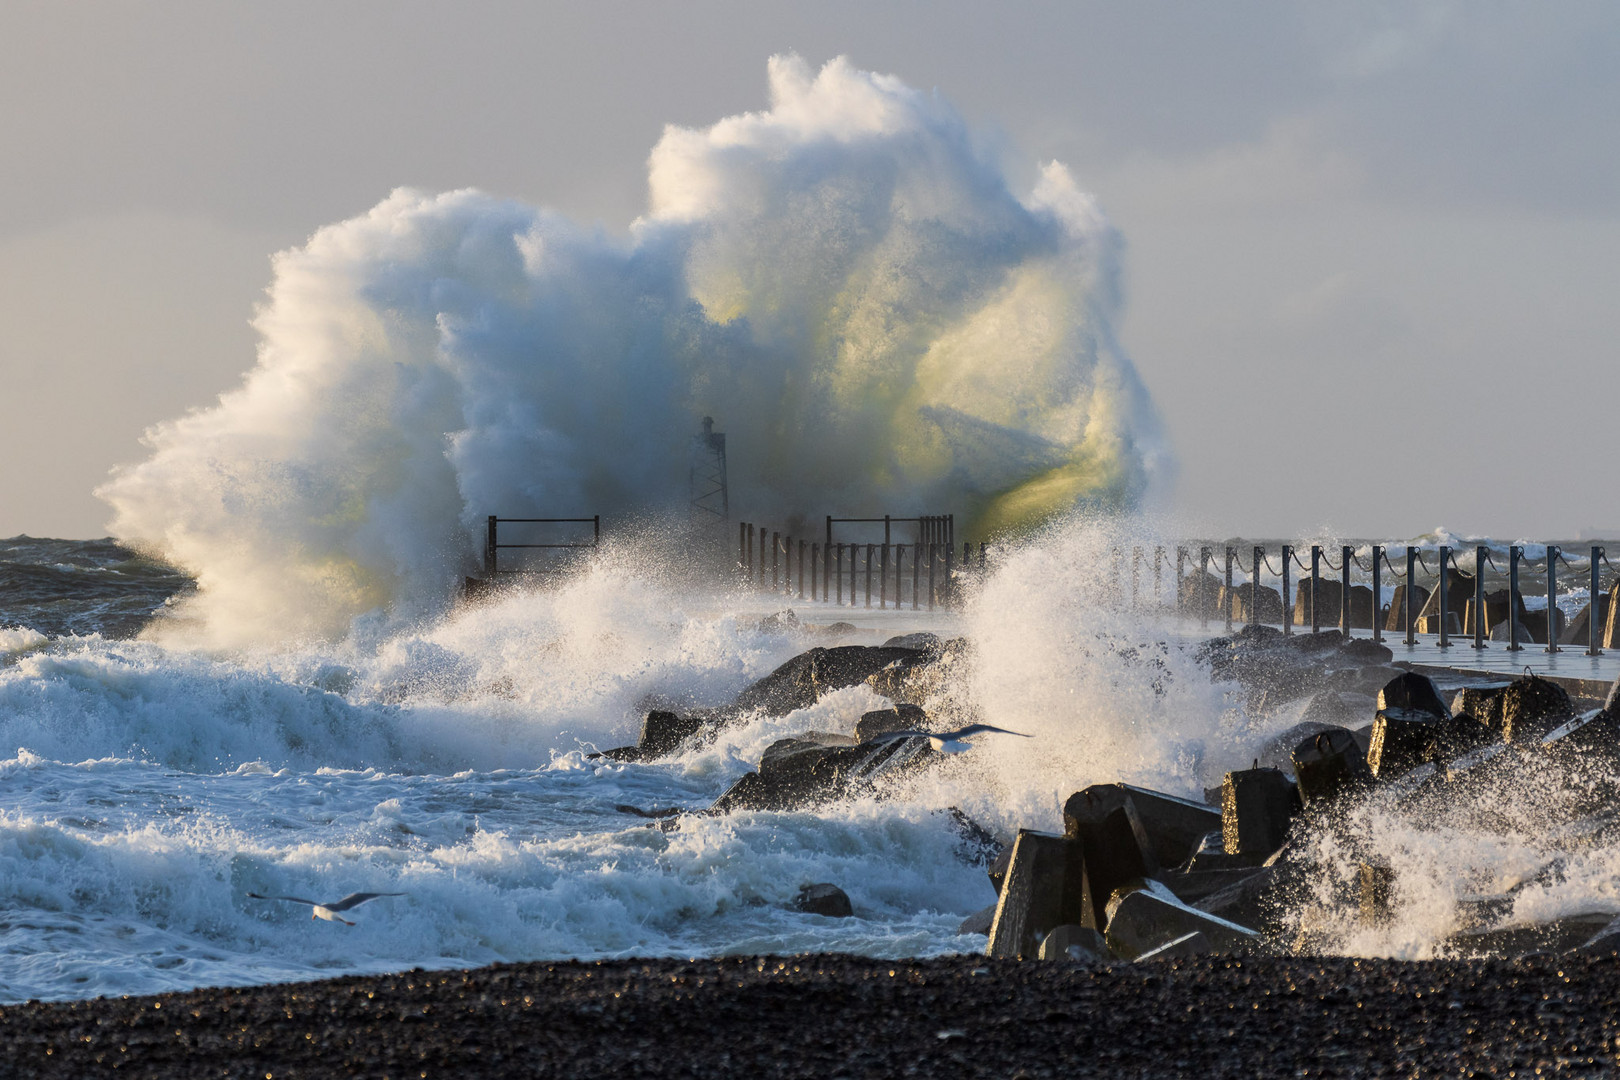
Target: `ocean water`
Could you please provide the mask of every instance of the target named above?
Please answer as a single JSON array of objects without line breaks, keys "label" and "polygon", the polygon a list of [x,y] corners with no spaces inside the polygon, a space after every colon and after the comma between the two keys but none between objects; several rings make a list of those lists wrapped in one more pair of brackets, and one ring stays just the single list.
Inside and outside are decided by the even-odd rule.
[{"label": "ocean water", "polygon": [[[609,552],[564,580],[409,622],[362,617],[342,639],[251,648],[204,648],[184,627],[188,579],[101,542],[5,541],[8,580],[35,583],[0,595],[0,963],[0,999],[69,998],[529,959],[822,951],[918,957],[983,949],[984,938],[956,933],[963,917],[995,900],[983,870],[947,811],[955,806],[1004,840],[1020,827],[1059,829],[1061,800],[1083,784],[1120,779],[1195,796],[1297,718],[1301,704],[1253,717],[1144,615],[1097,602],[1113,536],[1077,523],[999,552],[958,613],[864,612],[721,588],[698,589]],[[795,813],[690,814],[655,823],[617,808],[703,810],[776,739],[803,730],[850,732],[862,712],[888,703],[865,686],[840,691],[786,718],[747,718],[681,758],[645,765],[587,759],[588,751],[631,742],[648,705],[714,706],[811,644],[873,641],[918,625],[974,641],[978,660],[940,705],[1035,737],[995,739],[877,796]],[[1321,847],[1319,929],[1336,949],[1367,955],[1431,956],[1457,923],[1457,898],[1516,886],[1520,917],[1619,906],[1620,840],[1539,827],[1536,818],[1415,820],[1372,806],[1355,841]],[[1383,849],[1403,869],[1401,918],[1372,932],[1333,905],[1359,858]],[[330,899],[358,890],[405,893],[358,908],[353,928],[314,920],[298,905],[251,900],[249,891]],[[792,910],[799,886],[824,880],[848,891],[857,917],[833,920]],[[799,630],[772,628],[761,616],[796,606]],[[848,616],[855,629],[818,630]]]}]

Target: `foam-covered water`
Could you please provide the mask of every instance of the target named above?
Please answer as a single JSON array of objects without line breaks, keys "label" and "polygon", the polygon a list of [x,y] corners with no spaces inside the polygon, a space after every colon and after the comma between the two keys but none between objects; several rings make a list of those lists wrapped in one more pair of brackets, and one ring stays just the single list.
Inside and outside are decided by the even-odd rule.
[{"label": "foam-covered water", "polygon": [[[956,933],[960,921],[995,897],[947,809],[956,806],[1004,840],[1020,827],[1060,829],[1060,803],[1083,784],[1121,779],[1195,796],[1299,719],[1304,702],[1250,716],[1151,615],[1128,609],[1107,577],[1120,532],[1075,521],[998,551],[958,615],[935,617],[934,628],[970,637],[972,662],[929,703],[938,713],[977,717],[1035,737],[982,740],[974,750],[871,796],[798,813],[688,814],[662,827],[617,808],[703,810],[776,739],[805,730],[844,732],[885,700],[863,685],[839,691],[785,718],[746,718],[680,758],[648,765],[588,760],[587,750],[630,742],[647,704],[717,705],[788,657],[817,642],[882,640],[876,629],[830,638],[760,622],[782,599],[674,586],[666,573],[606,555],[570,579],[413,624],[363,621],[342,641],[221,652],[164,640],[47,635],[13,625],[0,641],[0,889],[0,981],[6,999],[73,997],[519,959],[831,950],[895,956],[982,949],[984,938]],[[1607,826],[1558,824],[1558,789],[1518,791],[1508,808],[1464,805],[1439,816],[1376,800],[1310,847],[1315,897],[1298,915],[1316,947],[1362,955],[1428,956],[1443,952],[1467,897],[1511,891],[1509,920],[1619,908],[1620,841]],[[248,891],[327,898],[358,890],[405,892],[358,909],[355,928],[311,920],[303,908],[248,899]],[[1362,923],[1345,893],[1368,858],[1397,868],[1394,916],[1384,925]],[[855,919],[801,915],[790,904],[801,884],[831,880],[851,894]],[[799,613],[810,627],[839,619],[840,610],[808,604]],[[888,612],[889,630],[906,629],[910,612]]]}]

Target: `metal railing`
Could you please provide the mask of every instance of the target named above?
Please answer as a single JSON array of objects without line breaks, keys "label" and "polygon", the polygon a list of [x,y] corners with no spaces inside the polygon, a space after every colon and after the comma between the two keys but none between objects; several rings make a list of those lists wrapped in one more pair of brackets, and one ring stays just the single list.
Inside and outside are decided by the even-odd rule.
[{"label": "metal railing", "polygon": [[[954,517],[946,515],[914,518],[826,518],[825,540],[808,541],[749,522],[739,523],[736,574],[746,587],[830,605],[888,608],[920,610],[954,605],[959,599],[965,577],[982,574],[987,564],[988,544],[963,541],[959,550],[954,541]],[[884,542],[835,541],[832,537],[838,524],[883,524]],[[893,526],[914,523],[919,539],[909,542],[895,542]]]},{"label": "metal railing", "polygon": [[[487,519],[487,527],[484,551],[484,574],[488,577],[503,574],[535,572],[535,567],[501,568],[499,564],[499,552],[509,550],[565,550],[594,549],[600,546],[601,532],[601,515],[585,518],[502,518],[491,514]],[[500,524],[549,525],[591,525],[592,535],[591,540],[559,543],[499,543],[499,528]]]},{"label": "metal railing", "polygon": [[[1349,639],[1356,629],[1370,629],[1372,641],[1382,641],[1386,630],[1404,630],[1404,643],[1415,644],[1419,633],[1435,635],[1440,648],[1453,647],[1453,622],[1459,613],[1473,649],[1488,649],[1490,630],[1507,623],[1506,649],[1513,652],[1538,642],[1549,652],[1560,652],[1559,566],[1576,566],[1557,545],[1547,545],[1545,626],[1526,631],[1527,610],[1520,587],[1520,565],[1525,559],[1524,545],[1509,546],[1507,571],[1497,565],[1488,546],[1474,546],[1474,574],[1463,573],[1452,545],[1406,546],[1404,571],[1395,566],[1385,545],[1372,545],[1364,563],[1351,545],[1340,546],[1337,565],[1323,545],[1311,545],[1309,563],[1302,561],[1294,545],[1280,544],[1281,567],[1272,566],[1265,546],[1252,547],[1246,585],[1235,586],[1238,548],[1224,546],[1224,577],[1218,580],[1210,571],[1215,545],[1197,547],[1197,569],[1189,591],[1187,568],[1193,549],[1181,545],[1175,549],[1176,609],[1184,615],[1190,607],[1206,627],[1213,618],[1222,618],[1228,631],[1237,623],[1280,623],[1285,634],[1307,623],[1313,633],[1321,631],[1325,602],[1337,588],[1337,627]],[[1620,583],[1612,574],[1606,591],[1600,568],[1612,567],[1604,547],[1593,545],[1587,553],[1586,655],[1597,656],[1620,647]],[[1134,547],[1131,560],[1130,593],[1132,607],[1141,607],[1140,562],[1146,548]],[[1486,566],[1508,579],[1506,593],[1486,593]],[[1386,569],[1400,582],[1388,608],[1383,605],[1383,573]],[[1154,596],[1159,597],[1159,571],[1167,550],[1161,545],[1154,548]],[[1454,604],[1453,587],[1461,584],[1471,590],[1460,612]],[[1309,573],[1295,592],[1290,585],[1290,570],[1296,567]],[[1262,567],[1280,584],[1280,590],[1262,584]],[[1435,587],[1430,591],[1417,584],[1420,568]],[[1498,603],[1507,609],[1500,621],[1493,616]],[[1366,585],[1355,583],[1357,568],[1365,575]],[[1209,594],[1213,582],[1221,590],[1213,602]],[[1116,569],[1123,560],[1123,552],[1116,549]],[[1338,578],[1323,577],[1323,564]],[[1436,557],[1432,571],[1424,554]]]}]

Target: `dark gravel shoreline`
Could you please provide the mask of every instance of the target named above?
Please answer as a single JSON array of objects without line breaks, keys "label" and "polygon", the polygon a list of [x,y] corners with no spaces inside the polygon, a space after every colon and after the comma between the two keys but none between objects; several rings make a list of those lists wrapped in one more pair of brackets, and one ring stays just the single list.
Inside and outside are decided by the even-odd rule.
[{"label": "dark gravel shoreline", "polygon": [[837,954],[794,957],[525,964],[51,1004],[0,1007],[4,1076],[295,1077],[922,1077],[1608,1075],[1620,1071],[1620,959],[1537,956],[1513,961],[1396,962],[1327,958],[1205,958],[1105,968],[1066,963],[993,961],[971,956],[895,963]]}]

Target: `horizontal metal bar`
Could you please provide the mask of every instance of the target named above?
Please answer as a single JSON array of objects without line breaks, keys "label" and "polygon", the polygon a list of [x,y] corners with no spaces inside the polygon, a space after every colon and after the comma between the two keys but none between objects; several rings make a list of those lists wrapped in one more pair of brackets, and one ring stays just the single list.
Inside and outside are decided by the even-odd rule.
[{"label": "horizontal metal bar", "polygon": [[559,549],[582,548],[593,548],[599,545],[595,542],[585,542],[581,543],[553,544],[494,544],[494,550],[517,549]]},{"label": "horizontal metal bar", "polygon": [[510,523],[595,523],[596,518],[548,519],[525,519],[503,518],[498,517],[494,519],[497,523],[505,522]]}]

